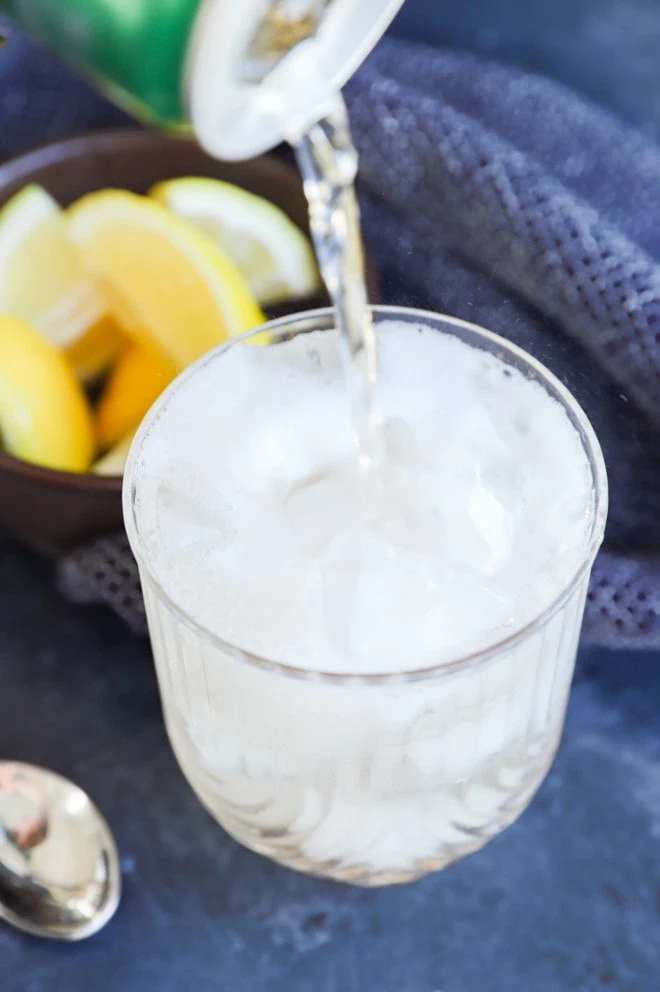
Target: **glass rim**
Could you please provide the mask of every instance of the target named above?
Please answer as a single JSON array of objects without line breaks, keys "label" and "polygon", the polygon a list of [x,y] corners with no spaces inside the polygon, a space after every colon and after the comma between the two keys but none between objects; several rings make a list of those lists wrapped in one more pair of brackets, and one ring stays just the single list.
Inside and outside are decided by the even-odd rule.
[{"label": "glass rim", "polygon": [[145,437],[167,403],[170,396],[201,368],[238,344],[267,331],[282,333],[298,324],[332,321],[334,314],[332,306],[284,316],[264,323],[215,347],[186,368],[161,394],[143,420],[134,437],[125,466],[122,497],[124,521],[130,545],[141,572],[145,570],[159,599],[190,630],[209,641],[234,660],[289,678],[339,685],[348,684],[381,685],[412,682],[446,676],[480,665],[512,649],[543,628],[570,598],[591,566],[602,543],[608,507],[608,482],[602,450],[590,421],[568,388],[539,361],[523,349],[497,334],[478,325],[452,316],[415,308],[390,305],[370,305],[370,311],[382,319],[405,316],[433,326],[440,323],[466,331],[478,338],[497,346],[533,371],[537,380],[549,385],[579,428],[580,439],[593,478],[594,502],[589,539],[577,568],[560,593],[541,611],[525,624],[506,636],[484,647],[434,665],[400,671],[368,673],[319,671],[289,664],[253,653],[227,640],[192,617],[170,596],[155,573],[141,538],[135,512],[134,468]]}]

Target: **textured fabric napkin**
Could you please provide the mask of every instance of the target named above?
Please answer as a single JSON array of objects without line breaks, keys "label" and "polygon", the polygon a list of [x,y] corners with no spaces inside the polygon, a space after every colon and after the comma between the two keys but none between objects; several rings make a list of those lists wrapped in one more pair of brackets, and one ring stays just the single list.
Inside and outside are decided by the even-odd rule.
[{"label": "textured fabric napkin", "polygon": [[[574,392],[593,423],[603,446],[610,478],[610,513],[605,544],[594,569],[584,625],[585,640],[614,646],[653,647],[660,644],[660,291],[660,149],[556,83],[469,55],[384,40],[346,90],[354,133],[361,155],[361,188],[366,236],[376,251],[383,275],[384,300],[436,309],[480,323],[523,346],[553,370]],[[4,157],[22,147],[80,129],[123,121],[122,116],[31,45],[13,41],[0,59],[0,152]],[[112,535],[80,550],[59,564],[59,583],[65,594],[80,601],[107,601],[138,631],[145,626],[136,568],[123,535]]]}]

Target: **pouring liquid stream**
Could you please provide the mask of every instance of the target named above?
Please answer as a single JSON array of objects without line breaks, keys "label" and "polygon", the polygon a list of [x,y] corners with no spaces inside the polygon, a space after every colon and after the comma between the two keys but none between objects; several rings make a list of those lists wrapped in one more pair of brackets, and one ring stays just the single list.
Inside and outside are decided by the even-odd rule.
[{"label": "pouring liquid stream", "polygon": [[352,141],[346,107],[341,95],[337,94],[328,113],[293,144],[309,207],[310,226],[320,270],[335,309],[337,327],[340,336],[344,374],[352,418],[359,466],[366,472],[376,466],[381,459],[383,444],[380,419],[373,396],[377,373],[377,355],[375,331],[368,305],[358,203],[354,185],[358,166],[358,155]]}]

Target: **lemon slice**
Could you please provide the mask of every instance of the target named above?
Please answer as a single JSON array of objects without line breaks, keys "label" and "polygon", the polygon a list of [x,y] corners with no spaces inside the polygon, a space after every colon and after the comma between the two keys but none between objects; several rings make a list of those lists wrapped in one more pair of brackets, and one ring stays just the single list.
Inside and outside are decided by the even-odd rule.
[{"label": "lemon slice", "polygon": [[96,435],[101,449],[110,448],[130,431],[136,428],[152,404],[176,375],[176,369],[161,353],[140,343],[131,343],[119,357],[109,377],[96,408]]},{"label": "lemon slice", "polygon": [[157,184],[151,191],[152,196],[208,234],[233,260],[244,275],[255,297],[264,305],[311,295],[318,289],[320,282],[314,254],[309,240],[284,212],[269,201],[229,183],[209,178],[184,177]]},{"label": "lemon slice", "polygon": [[102,190],[85,196],[68,210],[68,232],[90,274],[102,285],[110,311],[124,330],[152,347],[157,346],[180,369],[219,343],[263,322],[264,317],[237,267],[208,237],[152,199],[120,190]]},{"label": "lemon slice", "polygon": [[81,473],[89,467],[93,454],[93,433],[91,415],[86,398],[69,362],[60,350],[42,336],[40,332],[26,321],[18,317],[0,316],[0,434],[5,450],[17,457],[51,468]]},{"label": "lemon slice", "polygon": [[[119,343],[118,330],[104,319],[103,300],[94,283],[81,267],[77,251],[68,239],[63,212],[55,200],[40,186],[31,183],[13,197],[0,211],[0,312],[10,313],[32,322],[48,340],[63,349],[80,349],[82,358],[79,370],[81,375],[88,376],[99,372],[116,353]],[[76,355],[72,354],[73,364],[78,365]],[[89,332],[93,332],[91,344],[87,339]]]},{"label": "lemon slice", "polygon": [[124,335],[111,315],[106,313],[93,323],[89,327],[82,335],[68,345],[64,350],[79,379],[85,382],[95,379],[110,366],[112,362],[127,343]]},{"label": "lemon slice", "polygon": [[93,465],[91,470],[93,474],[104,476],[122,476],[135,431],[131,431],[124,437],[109,451]]}]

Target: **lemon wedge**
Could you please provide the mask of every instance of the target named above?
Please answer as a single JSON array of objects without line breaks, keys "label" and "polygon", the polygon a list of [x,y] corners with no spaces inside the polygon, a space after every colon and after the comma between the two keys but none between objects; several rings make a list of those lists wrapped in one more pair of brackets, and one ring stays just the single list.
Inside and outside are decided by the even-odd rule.
[{"label": "lemon wedge", "polygon": [[83,390],[64,354],[28,322],[18,317],[0,316],[0,435],[5,449],[12,455],[51,468],[74,472],[86,472],[92,459],[94,445],[91,413]]},{"label": "lemon wedge", "polygon": [[254,296],[264,305],[311,295],[319,288],[320,282],[314,254],[309,240],[284,212],[269,201],[229,183],[211,178],[184,177],[159,183],[151,191],[150,195],[209,235],[224,252],[231,257],[246,279]]},{"label": "lemon wedge", "polygon": [[52,343],[67,351],[81,377],[90,377],[101,371],[117,352],[120,343],[119,330],[105,318],[103,300],[94,283],[81,267],[77,251],[68,239],[64,214],[57,202],[40,186],[32,183],[10,199],[0,211],[0,313],[10,313],[30,321]]},{"label": "lemon wedge", "polygon": [[140,343],[131,343],[119,357],[110,375],[99,400],[96,412],[96,435],[101,449],[109,448],[116,444],[130,431],[136,428],[152,404],[176,375],[176,368],[159,352]]},{"label": "lemon wedge", "polygon": [[83,197],[68,210],[68,231],[90,275],[102,285],[110,311],[126,332],[149,346],[159,348],[179,370],[219,343],[263,322],[264,317],[237,267],[208,237],[152,199],[121,190],[102,190]]},{"label": "lemon wedge", "polygon": [[117,444],[93,465],[91,470],[93,474],[104,476],[122,476],[135,431],[130,431],[127,435],[120,440]]},{"label": "lemon wedge", "polygon": [[86,331],[64,348],[64,352],[73,366],[77,376],[81,381],[88,382],[98,378],[101,373],[105,372],[126,344],[126,338],[111,315],[106,313],[88,327]]}]

